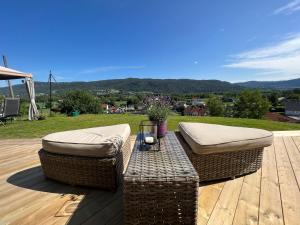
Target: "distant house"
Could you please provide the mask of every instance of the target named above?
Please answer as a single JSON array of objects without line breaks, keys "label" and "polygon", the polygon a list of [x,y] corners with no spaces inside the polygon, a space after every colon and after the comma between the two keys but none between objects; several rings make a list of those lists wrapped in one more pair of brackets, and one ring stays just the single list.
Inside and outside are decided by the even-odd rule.
[{"label": "distant house", "polygon": [[199,105],[201,106],[187,106],[187,108],[185,108],[184,113],[184,115],[195,116],[204,116],[206,111],[206,107],[203,105]]},{"label": "distant house", "polygon": [[285,104],[285,115],[287,116],[300,117],[300,101],[286,101]]},{"label": "distant house", "polygon": [[107,104],[101,104],[101,106],[102,110],[106,112],[106,113],[110,113],[108,112],[109,108],[109,105]]},{"label": "distant house", "polygon": [[134,111],[135,109],[134,105],[130,105],[126,106],[126,111]]},{"label": "distant house", "polygon": [[174,108],[182,107],[186,108],[187,106],[186,101],[177,101],[174,106],[176,107]]},{"label": "distant house", "polygon": [[205,102],[201,99],[193,98],[191,102],[192,105],[195,106],[205,106]]},{"label": "distant house", "polygon": [[230,103],[234,103],[235,101],[235,99],[233,98],[227,97],[223,97],[222,100],[223,102]]},{"label": "distant house", "polygon": [[112,106],[110,106],[108,110],[108,113],[111,114],[120,114],[125,113],[125,108],[118,107]]},{"label": "distant house", "polygon": [[138,104],[137,106],[137,110],[142,111],[146,109],[146,106],[142,104]]}]

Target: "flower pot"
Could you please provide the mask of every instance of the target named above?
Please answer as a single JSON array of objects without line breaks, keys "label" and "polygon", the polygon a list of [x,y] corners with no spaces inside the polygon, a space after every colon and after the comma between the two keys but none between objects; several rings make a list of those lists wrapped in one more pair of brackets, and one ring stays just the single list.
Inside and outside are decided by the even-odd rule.
[{"label": "flower pot", "polygon": [[167,121],[160,121],[158,124],[158,130],[157,135],[158,133],[158,138],[161,138],[166,136],[167,132]]}]

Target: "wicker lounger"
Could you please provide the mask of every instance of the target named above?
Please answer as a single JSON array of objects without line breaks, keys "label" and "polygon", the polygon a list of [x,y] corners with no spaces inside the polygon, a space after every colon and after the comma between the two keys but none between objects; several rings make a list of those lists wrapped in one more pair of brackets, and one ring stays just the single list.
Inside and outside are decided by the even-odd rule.
[{"label": "wicker lounger", "polygon": [[173,132],[169,132],[161,142],[161,151],[140,151],[138,141],[136,143],[124,177],[124,208],[125,224],[196,224],[197,220],[198,198],[198,190],[199,180],[196,172],[179,142],[176,136]]},{"label": "wicker lounger", "polygon": [[[65,183],[73,185],[78,185],[94,187],[114,191],[116,190],[119,183],[122,182],[123,174],[124,169],[128,162],[131,154],[130,137],[129,135],[122,144],[115,152],[117,153],[104,157],[102,154],[99,158],[94,151],[91,156],[77,155],[71,155],[70,149],[66,152],[69,154],[63,154],[43,149],[39,150],[39,155],[44,174],[46,177]],[[95,127],[90,134],[95,134]],[[44,147],[50,147],[43,142]],[[90,129],[84,129],[85,132]],[[109,141],[105,142],[109,144]],[[80,154],[82,154],[81,150]]]},{"label": "wicker lounger", "polygon": [[[179,127],[181,134],[177,134],[185,150],[193,165],[198,173],[200,182],[227,178],[235,178],[235,177],[257,171],[262,166],[263,153],[264,147],[268,146],[272,144],[273,136],[271,132],[258,129],[242,128],[195,123],[180,123]],[[208,144],[209,140],[206,142],[202,140],[209,139],[213,140],[213,144]]]}]

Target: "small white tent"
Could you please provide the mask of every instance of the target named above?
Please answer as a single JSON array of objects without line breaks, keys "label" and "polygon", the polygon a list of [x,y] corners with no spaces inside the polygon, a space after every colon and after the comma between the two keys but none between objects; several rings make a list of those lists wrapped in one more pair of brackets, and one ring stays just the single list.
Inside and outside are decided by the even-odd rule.
[{"label": "small white tent", "polygon": [[39,114],[36,104],[35,99],[35,92],[33,79],[31,74],[22,72],[8,68],[0,66],[0,80],[4,80],[21,79],[25,79],[25,83],[29,98],[30,98],[29,114],[28,119],[31,120],[37,119],[37,118]]}]

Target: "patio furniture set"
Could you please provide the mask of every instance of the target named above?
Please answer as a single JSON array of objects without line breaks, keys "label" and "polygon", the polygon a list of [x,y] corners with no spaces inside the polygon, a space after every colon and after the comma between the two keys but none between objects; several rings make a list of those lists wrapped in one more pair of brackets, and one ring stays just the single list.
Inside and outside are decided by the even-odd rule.
[{"label": "patio furniture set", "polygon": [[228,178],[232,178],[254,172],[261,167],[263,151],[264,147],[271,145],[273,140],[273,133],[264,130],[197,123],[179,123],[179,133],[169,132],[161,141],[159,151],[147,150],[141,150],[140,133],[131,152],[130,142],[130,126],[126,124],[54,133],[46,136],[42,140],[43,148],[39,152],[41,163],[45,176],[55,180],[73,185],[84,185],[114,191],[122,184],[123,188],[124,218],[125,224],[197,224],[198,194],[199,182]]}]

